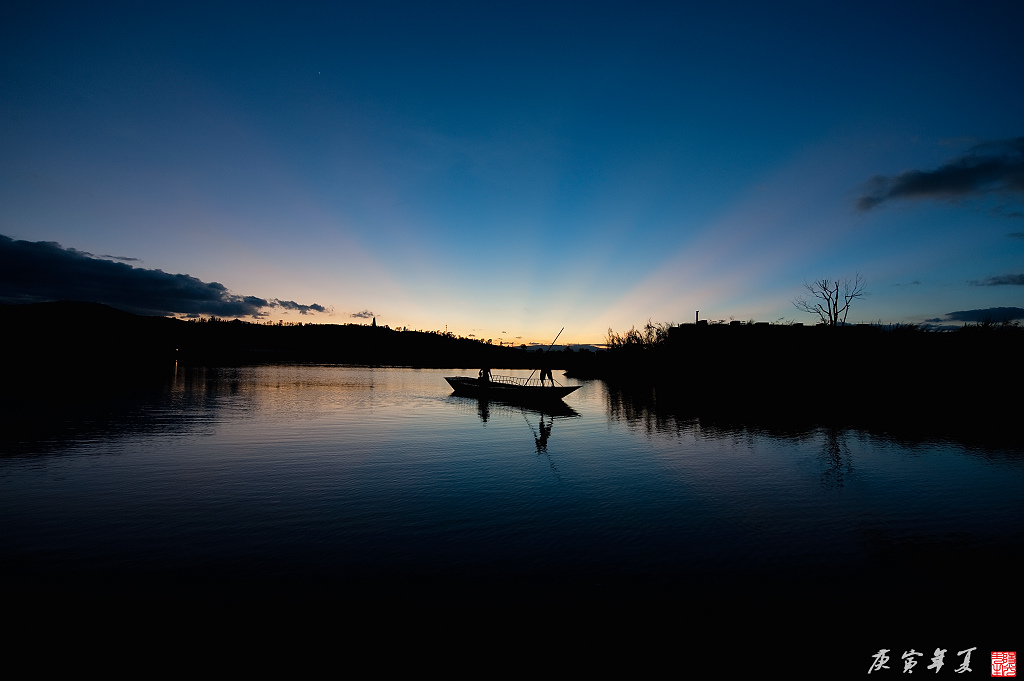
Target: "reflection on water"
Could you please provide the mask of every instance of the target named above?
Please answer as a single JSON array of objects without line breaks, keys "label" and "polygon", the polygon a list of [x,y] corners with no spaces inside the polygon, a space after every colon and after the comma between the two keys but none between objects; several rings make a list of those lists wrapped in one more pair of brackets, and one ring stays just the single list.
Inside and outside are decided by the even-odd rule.
[{"label": "reflection on water", "polygon": [[844,478],[852,473],[852,459],[848,448],[845,442],[845,433],[833,428],[826,428],[824,432],[825,440],[823,451],[824,470],[822,476],[823,487],[841,490],[843,486]]},{"label": "reflection on water", "polygon": [[545,424],[543,414],[538,424],[538,428],[534,435],[538,452],[547,452],[547,442],[551,435],[551,431],[554,423],[553,418]]},{"label": "reflection on water", "polygon": [[441,371],[355,367],[261,366],[210,369],[178,368],[156,379],[96,393],[87,390],[22,401],[4,427],[0,465],[1,576],[47,588],[119,588],[125,584],[162,593],[292,595],[341,598],[432,597],[623,599],[751,602],[770,598],[819,603],[835,615],[868,598],[898,599],[916,609],[987,607],[980,585],[1015,586],[1024,540],[1024,459],[1021,449],[966,446],[922,435],[911,443],[877,433],[812,424],[733,422],[725,414],[703,415],[651,391],[631,392],[588,381],[560,409],[537,409],[454,397]]}]

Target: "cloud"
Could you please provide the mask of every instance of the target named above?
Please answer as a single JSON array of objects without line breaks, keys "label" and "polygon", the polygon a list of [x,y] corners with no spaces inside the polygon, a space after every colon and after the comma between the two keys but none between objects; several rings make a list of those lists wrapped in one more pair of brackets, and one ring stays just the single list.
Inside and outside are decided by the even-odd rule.
[{"label": "cloud", "polygon": [[307,314],[311,311],[320,312],[326,312],[326,307],[317,304],[305,305],[299,304],[293,301],[286,301],[275,299],[272,304],[288,310],[293,310],[297,311],[301,314]]},{"label": "cloud", "polygon": [[1016,307],[996,307],[992,308],[959,311],[948,313],[942,317],[924,320],[928,322],[972,322],[979,323],[983,322],[998,323],[1024,319],[1024,308]]},{"label": "cloud", "polygon": [[976,286],[989,286],[1012,285],[1024,285],[1024,274],[1017,274],[1015,275],[1003,275],[990,277],[984,280],[972,280],[967,283]]},{"label": "cloud", "polygon": [[991,212],[994,216],[1011,219],[1024,219],[1024,211],[1016,210],[1009,210],[1005,207],[994,207]]},{"label": "cloud", "polygon": [[892,177],[876,176],[867,183],[864,194],[857,201],[857,210],[866,211],[892,199],[943,199],[982,195],[999,192],[1024,195],[1024,137],[975,145],[965,154],[934,170],[929,171],[911,170]]},{"label": "cloud", "polygon": [[175,314],[194,316],[209,315],[228,317],[266,316],[265,308],[278,307],[297,310],[304,314],[310,310],[325,311],[321,305],[300,305],[291,301],[267,300],[259,297],[234,295],[218,282],[204,282],[187,274],[170,274],[157,269],[147,269],[96,257],[89,253],[62,247],[59,243],[18,241],[0,234],[0,302],[23,303],[69,300],[103,303],[136,314],[165,316]]},{"label": "cloud", "polygon": [[351,314],[351,318],[365,319],[369,319],[375,317],[374,313],[368,310],[364,309],[363,311]]}]

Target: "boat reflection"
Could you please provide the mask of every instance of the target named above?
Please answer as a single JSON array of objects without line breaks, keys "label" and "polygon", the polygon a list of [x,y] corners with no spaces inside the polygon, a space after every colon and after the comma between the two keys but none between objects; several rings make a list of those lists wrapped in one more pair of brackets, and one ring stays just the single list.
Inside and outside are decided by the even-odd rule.
[{"label": "boat reflection", "polygon": [[546,403],[542,405],[521,405],[491,401],[483,399],[464,397],[453,394],[447,398],[453,403],[467,406],[475,402],[478,415],[483,423],[487,423],[494,413],[507,418],[522,418],[532,433],[538,457],[542,456],[546,458],[551,469],[557,479],[561,482],[561,475],[548,451],[548,444],[551,437],[555,421],[559,419],[580,417],[580,413],[562,401]]},{"label": "boat reflection", "polygon": [[568,418],[580,416],[579,412],[561,400],[540,404],[515,404],[502,401],[497,401],[459,396],[453,393],[447,398],[450,402],[462,405],[476,404],[478,415],[485,424],[491,417],[493,413],[509,415],[525,414],[538,415],[554,418]]}]

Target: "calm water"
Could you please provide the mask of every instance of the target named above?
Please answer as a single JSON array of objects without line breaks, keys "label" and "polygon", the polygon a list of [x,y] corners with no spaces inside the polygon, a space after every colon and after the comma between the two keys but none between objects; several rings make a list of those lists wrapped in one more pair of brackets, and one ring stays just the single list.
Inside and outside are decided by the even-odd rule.
[{"label": "calm water", "polygon": [[726,427],[653,410],[592,380],[566,399],[570,409],[554,414],[454,397],[442,376],[472,372],[313,366],[260,366],[216,369],[179,369],[157,384],[119,396],[64,402],[51,414],[10,425],[0,464],[0,556],[6,577],[26,580],[38,589],[133,589],[145,592],[303,596],[326,594],[340,599],[413,598],[732,599],[790,599],[826,603],[829,614],[860,609],[868,598],[881,599],[892,611],[984,607],[993,589],[1015,590],[1024,541],[1024,457],[1021,450],[975,448],[925,437],[911,444],[856,430],[778,432],[739,425]]}]

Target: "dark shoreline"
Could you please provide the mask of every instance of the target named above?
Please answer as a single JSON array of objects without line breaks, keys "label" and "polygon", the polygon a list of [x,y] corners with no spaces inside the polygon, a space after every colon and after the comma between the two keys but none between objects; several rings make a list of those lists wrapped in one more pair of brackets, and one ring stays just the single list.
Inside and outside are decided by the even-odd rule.
[{"label": "dark shoreline", "polygon": [[654,347],[627,347],[602,356],[591,375],[602,377],[629,402],[659,414],[684,419],[699,416],[703,422],[740,422],[775,431],[799,430],[811,427],[858,428],[913,440],[925,434],[987,445],[1020,446],[1020,387],[1024,372],[1024,329],[1012,326],[969,327],[953,332],[928,332],[911,328],[691,325],[673,328],[667,340]]}]

